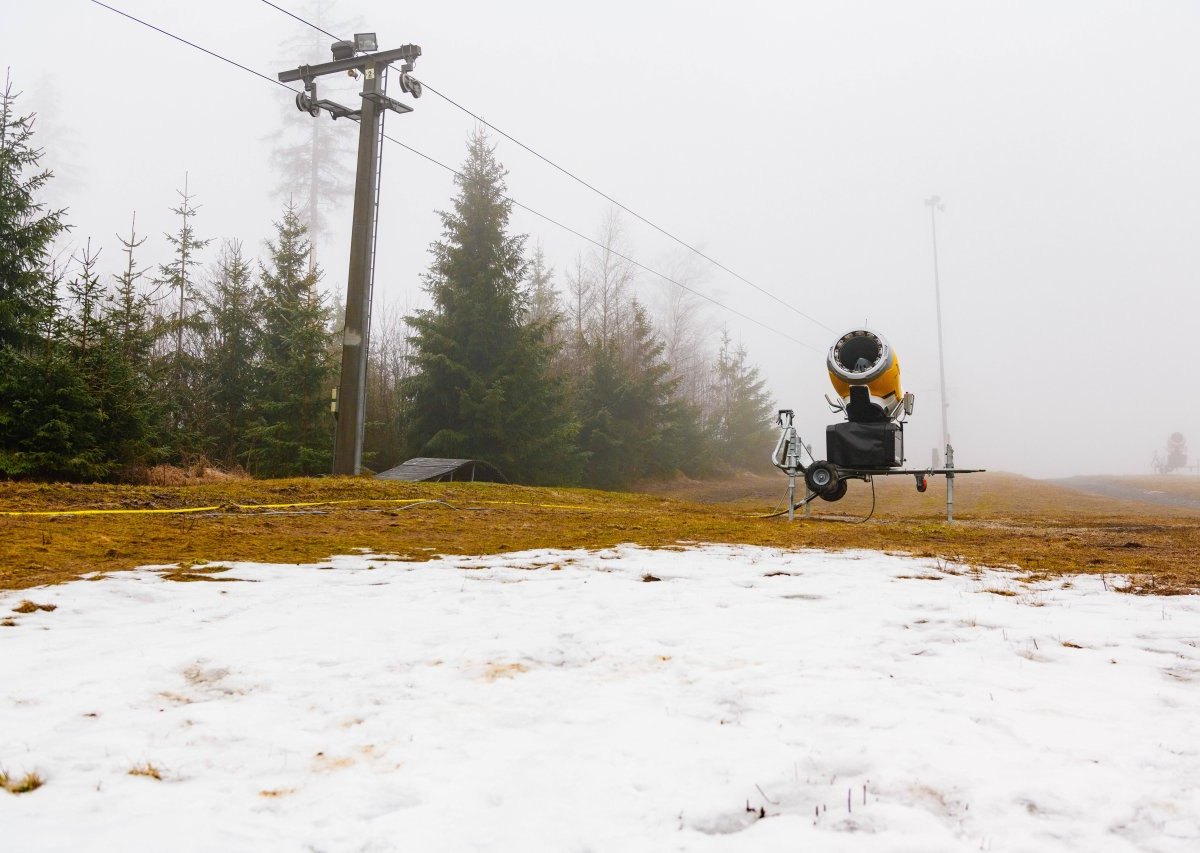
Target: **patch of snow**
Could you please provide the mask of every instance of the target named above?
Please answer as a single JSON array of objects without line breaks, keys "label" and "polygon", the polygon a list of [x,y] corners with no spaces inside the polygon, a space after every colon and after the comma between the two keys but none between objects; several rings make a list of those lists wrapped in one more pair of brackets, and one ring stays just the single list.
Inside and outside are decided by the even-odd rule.
[{"label": "patch of snow", "polygon": [[[652,551],[629,546],[594,552],[550,550],[408,563],[365,552],[303,566],[234,563],[211,582],[176,583],[149,569],[0,596],[0,612],[17,623],[0,629],[0,767],[13,778],[34,770],[47,780],[37,792],[0,795],[0,839],[12,850],[331,851],[994,850],[1169,851],[1200,850],[1200,605],[1195,597],[1130,596],[1106,590],[1098,577],[1083,576],[1026,586],[1011,575],[866,552],[831,553],[717,545]],[[25,597],[57,610],[10,613]],[[163,778],[128,771],[151,766]]]}]

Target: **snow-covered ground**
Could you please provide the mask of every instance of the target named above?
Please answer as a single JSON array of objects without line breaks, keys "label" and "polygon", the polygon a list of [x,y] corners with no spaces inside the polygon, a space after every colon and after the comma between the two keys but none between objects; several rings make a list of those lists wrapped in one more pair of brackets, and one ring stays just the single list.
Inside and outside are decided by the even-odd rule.
[{"label": "snow-covered ground", "polygon": [[[0,766],[12,779],[37,771],[46,783],[31,794],[0,793],[0,849],[19,851],[669,851],[1200,850],[1200,604],[1195,597],[1138,597],[1111,592],[1094,576],[1027,587],[998,572],[971,573],[925,561],[880,555],[710,546],[685,549],[535,552],[414,564],[364,554],[301,567],[235,563],[222,582],[178,583],[151,569],[0,596],[0,613],[17,623],[0,629]],[[11,614],[24,599],[58,608]]]}]

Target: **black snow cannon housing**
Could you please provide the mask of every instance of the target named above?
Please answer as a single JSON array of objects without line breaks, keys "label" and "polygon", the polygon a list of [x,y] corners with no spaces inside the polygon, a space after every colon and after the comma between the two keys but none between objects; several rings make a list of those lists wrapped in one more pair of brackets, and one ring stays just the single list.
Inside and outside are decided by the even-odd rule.
[{"label": "black snow cannon housing", "polygon": [[904,462],[903,445],[903,424],[896,422],[848,422],[830,425],[826,429],[826,458],[833,464],[843,468],[872,469],[900,467]]}]

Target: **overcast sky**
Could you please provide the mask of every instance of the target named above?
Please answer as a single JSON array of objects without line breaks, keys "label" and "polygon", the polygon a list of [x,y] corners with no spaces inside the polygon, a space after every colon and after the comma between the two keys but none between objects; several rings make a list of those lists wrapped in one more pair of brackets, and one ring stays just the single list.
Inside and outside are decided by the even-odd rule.
[{"label": "overcast sky", "polygon": [[[687,272],[692,286],[802,344],[713,307],[709,316],[747,346],[780,406],[797,409],[798,428],[820,457],[827,422],[825,352],[839,332],[866,321],[893,343],[918,404],[906,432],[909,462],[925,466],[941,431],[929,195],[943,197],[938,230],[950,430],[960,464],[1040,476],[1145,472],[1171,431],[1183,432],[1200,458],[1200,393],[1196,389],[1200,307],[1200,5],[1194,2],[739,2],[440,2],[401,5],[339,0],[326,19],[378,33],[381,48],[420,44],[416,76],[812,318],[807,320],[626,215],[626,248],[650,267]],[[92,237],[109,272],[119,263],[117,239],[136,209],[146,263],[161,263],[185,171],[200,206],[199,235],[237,239],[258,254],[282,208],[269,158],[275,140],[315,120],[293,109],[290,93],[83,0],[4,1],[0,64],[9,67],[24,111],[39,111],[46,163],[59,174],[51,199],[70,208],[73,244]],[[384,166],[376,302],[415,307],[423,300],[419,279],[454,188],[449,173],[396,146],[388,146]],[[115,6],[272,77],[299,61],[287,44],[312,32],[259,0],[111,0]],[[512,197],[581,231],[595,234],[610,204],[516,146],[497,137]],[[388,132],[443,163],[459,165],[474,120],[429,92],[413,103],[415,113],[389,119]],[[587,244],[519,210],[513,228],[542,243],[560,277]],[[337,229],[322,254],[329,288],[345,292],[349,203],[330,213]],[[661,298],[663,283],[640,274],[637,289],[650,304]],[[347,80],[321,92],[351,104],[354,85]],[[279,0],[278,4],[309,17],[316,0]],[[357,126],[336,122],[352,145]]]}]

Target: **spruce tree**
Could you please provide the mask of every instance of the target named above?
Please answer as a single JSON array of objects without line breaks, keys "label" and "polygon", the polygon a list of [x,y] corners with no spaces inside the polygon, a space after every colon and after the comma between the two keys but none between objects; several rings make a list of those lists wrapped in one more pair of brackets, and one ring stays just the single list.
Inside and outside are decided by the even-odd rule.
[{"label": "spruce tree", "polygon": [[101,336],[100,321],[100,311],[106,294],[95,267],[100,253],[92,253],[90,237],[80,254],[72,259],[79,265],[79,271],[66,285],[68,297],[73,307],[71,319],[73,349],[85,358],[90,349],[95,349]]},{"label": "spruce tree", "polygon": [[138,239],[136,231],[136,214],[132,214],[129,238],[118,237],[125,258],[124,269],[115,276],[115,286],[106,298],[104,310],[105,344],[109,351],[109,357],[118,367],[123,376],[119,386],[125,389],[128,422],[124,445],[117,449],[117,458],[126,465],[149,464],[159,461],[163,454],[161,445],[166,421],[166,411],[156,392],[154,377],[153,350],[155,340],[151,297],[140,285],[146,270],[138,266],[136,252],[146,239]]},{"label": "spruce tree", "polygon": [[7,399],[13,414],[4,451],[0,451],[0,469],[11,475],[49,477],[74,480],[110,479],[124,467],[142,463],[148,454],[150,426],[147,390],[135,366],[125,356],[107,295],[96,270],[99,252],[92,252],[90,240],[82,251],[71,259],[77,272],[66,282],[63,309],[49,324],[54,333],[43,347],[25,357],[21,367],[27,382]]},{"label": "spruce tree", "polygon": [[19,116],[16,110],[17,94],[13,92],[11,80],[6,77],[5,89],[0,95],[0,351],[29,350],[38,338],[38,329],[44,325],[53,312],[54,282],[48,271],[52,244],[67,228],[64,210],[48,211],[38,197],[52,176],[50,171],[37,169],[43,151],[32,146],[34,119],[32,115]]},{"label": "spruce tree", "polygon": [[73,480],[103,479],[112,469],[102,446],[104,418],[101,402],[105,390],[96,387],[92,369],[102,338],[98,314],[103,291],[96,269],[97,256],[88,241],[85,248],[70,260],[77,271],[66,283],[65,311],[51,323],[54,334],[47,348],[26,360],[26,368],[38,387],[27,388],[24,395],[13,400],[24,413],[14,426],[16,472]]},{"label": "spruce tree", "polygon": [[184,189],[177,191],[182,201],[170,211],[180,218],[177,233],[164,235],[174,251],[169,263],[160,265],[158,283],[169,288],[172,317],[159,325],[165,351],[159,367],[159,375],[163,384],[161,392],[171,418],[168,441],[176,455],[186,458],[201,451],[200,423],[202,404],[199,388],[199,364],[194,345],[199,328],[200,316],[193,306],[196,268],[201,265],[200,253],[212,240],[197,238],[192,221],[199,208],[193,204],[195,196],[189,192],[188,180],[185,174]]},{"label": "spruce tree", "polygon": [[662,356],[664,345],[656,335],[643,307],[635,299],[619,309],[627,318],[622,328],[605,336],[597,332],[596,341],[588,353],[589,370],[577,403],[581,423],[580,446],[588,455],[585,483],[607,489],[626,488],[636,480],[666,473],[675,467],[682,450],[666,440],[675,437],[674,423],[683,413],[677,410],[674,397],[676,382]]},{"label": "spruce tree", "polygon": [[63,356],[58,347],[59,324],[56,317],[58,272],[49,259],[53,241],[66,230],[63,211],[48,211],[39,198],[52,173],[38,168],[42,151],[32,145],[34,120],[32,115],[18,116],[11,80],[7,79],[0,97],[0,477],[51,476],[65,473],[55,463],[73,457],[71,429],[72,413],[84,407],[85,388],[71,361]]},{"label": "spruce tree", "polygon": [[772,437],[770,424],[772,400],[756,367],[748,363],[745,349],[742,345],[733,346],[726,331],[714,366],[715,377],[714,406],[708,422],[717,457],[727,465],[737,468],[766,468]]},{"label": "spruce tree", "polygon": [[202,351],[203,392],[208,411],[204,429],[207,449],[216,459],[228,466],[238,465],[249,448],[246,432],[262,385],[261,344],[261,314],[264,304],[254,281],[251,265],[243,256],[241,243],[229,240],[225,245],[217,263],[216,274],[208,289],[201,297],[205,312]]},{"label": "spruce tree", "polygon": [[310,246],[306,227],[291,203],[276,226],[276,240],[268,243],[269,265],[260,265],[260,291],[262,383],[256,407],[256,424],[247,432],[251,446],[246,456],[254,472],[270,476],[295,476],[327,473],[332,463],[333,422],[328,406],[334,376],[329,343],[329,311],[317,286],[321,273],[319,267],[309,267]]},{"label": "spruce tree", "polygon": [[100,252],[92,253],[90,240],[85,249],[77,256],[78,272],[67,286],[69,313],[64,322],[69,334],[65,345],[76,371],[83,381],[85,392],[70,431],[75,454],[70,463],[76,477],[86,479],[108,479],[124,467],[143,463],[149,455],[155,409],[142,365],[135,359],[126,357],[124,331],[114,320],[121,320],[108,309],[112,302],[95,271]]},{"label": "spruce tree", "polygon": [[[353,124],[298,117],[291,101],[280,102],[280,129],[269,138],[272,144],[271,160],[277,176],[277,197],[297,201],[297,214],[307,226],[310,244],[309,265],[315,268],[318,248],[328,237],[330,230],[328,213],[353,196],[355,155],[357,132]],[[284,66],[325,62],[329,60],[329,42],[322,31],[305,25],[298,37],[286,39],[281,45]],[[305,2],[289,4],[297,15],[325,31],[349,33],[364,29],[362,22],[341,17],[334,0],[310,0]]]},{"label": "spruce tree", "polygon": [[131,217],[130,235],[127,239],[118,237],[126,257],[124,270],[116,276],[116,285],[108,300],[106,314],[113,333],[119,341],[123,358],[137,365],[142,372],[148,371],[153,342],[152,329],[151,298],[142,289],[140,283],[145,274],[145,269],[139,268],[135,256],[136,251],[144,244],[146,238],[138,239],[136,231],[136,212]]},{"label": "spruce tree", "polygon": [[431,245],[432,263],[422,280],[434,306],[412,316],[414,374],[406,388],[411,401],[411,455],[485,459],[514,481],[540,483],[569,481],[576,475],[578,459],[572,444],[575,427],[567,411],[562,381],[551,374],[547,323],[529,317],[529,292],[525,283],[529,266],[524,254],[525,237],[508,234],[511,203],[505,196],[504,170],[482,130],[474,132],[469,141],[467,159],[455,180],[459,189],[450,211],[441,212],[443,237]]}]

